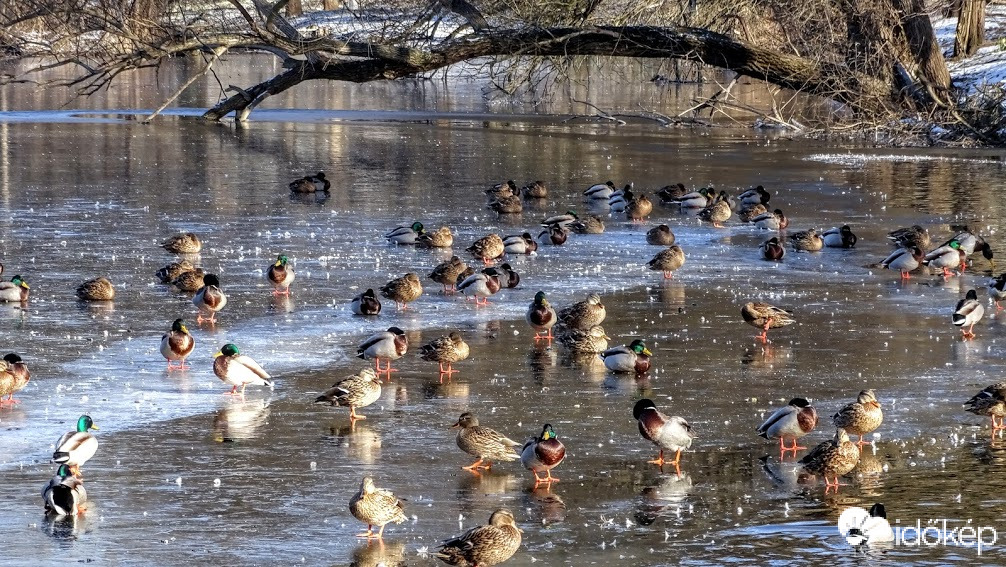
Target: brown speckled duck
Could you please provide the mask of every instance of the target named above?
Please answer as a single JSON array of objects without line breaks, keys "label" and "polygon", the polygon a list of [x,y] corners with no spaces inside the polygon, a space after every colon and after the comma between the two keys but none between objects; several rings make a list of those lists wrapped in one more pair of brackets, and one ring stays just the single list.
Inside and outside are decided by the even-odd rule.
[{"label": "brown speckled duck", "polygon": [[[403,510],[401,501],[390,491],[376,487],[372,478],[368,476],[363,478],[359,491],[350,500],[349,509],[353,516],[362,522],[368,524],[368,531],[356,536],[366,538],[382,538],[385,525],[392,522],[399,524],[408,520]],[[374,534],[372,528],[376,525],[380,527],[379,533]]]},{"label": "brown speckled duck", "polygon": [[184,273],[195,269],[194,265],[187,259],[183,259],[177,262],[173,262],[166,265],[157,271],[156,275],[162,284],[170,284],[178,277]]},{"label": "brown speckled duck", "polygon": [[462,468],[476,473],[478,469],[490,469],[493,461],[514,461],[521,458],[514,448],[522,445],[506,437],[491,428],[480,426],[478,419],[469,412],[464,412],[452,427],[460,427],[456,440],[457,445],[465,452],[478,458],[475,463]]},{"label": "brown speckled duck", "polygon": [[408,303],[414,301],[420,297],[422,293],[422,286],[417,273],[409,272],[403,276],[392,280],[380,288],[381,295],[396,302],[396,304],[400,310],[404,310],[408,309]]},{"label": "brown speckled duck", "polygon": [[350,407],[350,417],[351,421],[366,419],[364,415],[356,413],[356,409],[366,407],[374,403],[380,398],[382,390],[380,380],[375,372],[369,368],[365,368],[356,375],[341,380],[323,392],[315,399],[316,403],[326,402],[333,406]]},{"label": "brown speckled duck", "polygon": [[502,238],[498,235],[493,233],[479,239],[466,249],[476,259],[482,260],[487,266],[504,254],[504,244]]},{"label": "brown speckled duck", "polygon": [[[11,404],[20,403],[13,398],[14,393],[18,392],[26,386],[30,380],[30,373],[27,366],[22,360],[20,356],[14,353],[9,353],[3,357],[3,362],[0,362],[0,406],[6,403]],[[4,400],[4,396],[8,397]]]},{"label": "brown speckled duck", "polygon": [[196,268],[191,270],[185,271],[179,275],[170,283],[180,291],[191,292],[197,292],[205,285],[204,278],[206,275],[202,268]]},{"label": "brown speckled duck", "polygon": [[160,245],[169,252],[179,254],[197,254],[201,251],[202,243],[199,237],[193,233],[182,233],[171,236]]},{"label": "brown speckled duck", "polygon": [[558,322],[563,324],[570,329],[589,330],[593,326],[601,324],[605,318],[606,314],[606,310],[599,295],[595,293],[590,293],[584,301],[579,302],[561,310],[557,314]]},{"label": "brown speckled duck", "polygon": [[674,244],[675,240],[675,236],[667,224],[661,224],[649,230],[646,235],[647,244],[651,245],[670,246]]},{"label": "brown speckled duck", "polygon": [[467,359],[470,353],[470,347],[457,332],[452,332],[448,335],[440,337],[421,347],[419,353],[422,360],[438,362],[441,376],[445,374],[449,377],[457,371],[452,368],[453,363]]},{"label": "brown speckled duck", "polygon": [[498,509],[491,515],[488,525],[477,526],[454,538],[444,541],[434,555],[447,564],[460,567],[489,567],[505,562],[513,556],[520,547],[522,539],[522,531],[516,525],[514,517],[508,510]]},{"label": "brown speckled duck", "polygon": [[848,433],[858,435],[859,439],[857,444],[860,448],[865,444],[873,444],[864,440],[863,436],[877,429],[883,423],[883,414],[881,406],[877,400],[873,389],[869,389],[860,392],[856,401],[848,404],[840,409],[833,417],[834,426],[841,428]]},{"label": "brown speckled duck", "polygon": [[452,294],[456,289],[457,279],[460,274],[469,266],[457,256],[452,256],[450,259],[436,266],[428,276],[431,280],[442,285],[445,294]]},{"label": "brown speckled duck", "polygon": [[83,301],[110,301],[114,299],[115,295],[115,290],[110,280],[104,277],[100,277],[83,282],[76,289],[77,298]]},{"label": "brown speckled duck", "polygon": [[450,248],[453,244],[454,239],[450,228],[445,225],[433,231],[424,233],[418,237],[417,244],[422,247],[433,248]]},{"label": "brown speckled duck", "polygon": [[797,321],[792,317],[792,313],[764,302],[749,302],[744,305],[741,312],[744,321],[750,325],[762,329],[762,333],[756,337],[763,342],[767,342],[767,333],[769,329],[787,326]]},{"label": "brown speckled duck", "polygon": [[[860,450],[858,446],[851,442],[845,429],[838,428],[833,439],[821,443],[799,461],[805,471],[813,475],[821,475],[825,477],[826,485],[826,492],[833,488],[837,491],[840,485],[839,477],[851,472],[859,462]],[[829,480],[829,476],[834,477],[834,484]]]},{"label": "brown speckled duck", "polygon": [[647,264],[650,270],[662,272],[665,279],[669,279],[673,278],[673,272],[682,267],[685,262],[685,256],[680,246],[672,245],[656,254]]},{"label": "brown speckled duck", "polygon": [[796,232],[789,235],[789,239],[794,249],[811,252],[820,251],[824,246],[823,239],[814,228],[809,230]]},{"label": "brown speckled duck", "polygon": [[[987,387],[964,403],[965,410],[976,415],[991,417],[991,433],[994,438],[997,431],[1006,430],[1003,419],[1006,414],[1006,382],[1000,382]],[[996,423],[996,417],[1000,419]]]}]

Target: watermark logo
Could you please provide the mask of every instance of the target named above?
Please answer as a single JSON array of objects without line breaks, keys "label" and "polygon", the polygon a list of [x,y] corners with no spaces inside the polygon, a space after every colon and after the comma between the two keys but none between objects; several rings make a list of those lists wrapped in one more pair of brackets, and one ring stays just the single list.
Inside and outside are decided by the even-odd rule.
[{"label": "watermark logo", "polygon": [[970,519],[966,520],[938,518],[903,523],[897,518],[893,526],[888,522],[883,504],[877,504],[868,511],[859,507],[850,507],[843,511],[839,518],[838,525],[839,532],[853,546],[873,546],[882,545],[912,548],[953,547],[976,549],[978,556],[998,543],[998,533],[996,527],[977,525]]}]

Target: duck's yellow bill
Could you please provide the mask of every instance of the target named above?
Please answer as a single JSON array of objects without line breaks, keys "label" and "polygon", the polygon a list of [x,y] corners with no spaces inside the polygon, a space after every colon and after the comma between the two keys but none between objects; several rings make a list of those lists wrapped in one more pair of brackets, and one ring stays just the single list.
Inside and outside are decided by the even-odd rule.
[{"label": "duck's yellow bill", "polygon": [[215,358],[222,356],[222,352],[218,351],[212,356]]},{"label": "duck's yellow bill", "polygon": [[99,430],[99,427],[96,425],[92,423],[92,426],[91,424],[90,429]]}]

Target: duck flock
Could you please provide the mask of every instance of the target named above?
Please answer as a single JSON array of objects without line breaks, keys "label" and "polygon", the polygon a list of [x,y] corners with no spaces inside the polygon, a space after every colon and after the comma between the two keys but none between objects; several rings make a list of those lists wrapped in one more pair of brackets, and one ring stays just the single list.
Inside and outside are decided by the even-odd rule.
[{"label": "duck flock", "polygon": [[[470,261],[454,256],[433,268],[425,278],[413,271],[353,297],[350,310],[359,317],[380,317],[383,298],[394,302],[398,310],[407,310],[424,296],[424,280],[433,281],[444,295],[459,294],[476,309],[491,308],[491,299],[502,289],[517,287],[522,279],[506,259],[536,253],[540,246],[563,246],[569,238],[586,238],[605,231],[603,218],[569,211],[543,219],[537,229],[511,234],[487,234],[465,247]],[[818,251],[825,247],[853,249],[858,239],[848,225],[824,231],[786,231],[791,221],[779,208],[769,209],[770,193],[762,185],[736,194],[704,188],[692,191],[677,183],[654,192],[659,200],[696,216],[715,230],[734,217],[770,234],[753,253],[767,261],[783,261],[788,251]],[[535,342],[556,343],[573,354],[600,358],[610,372],[642,376],[650,370],[652,353],[643,337],[612,348],[602,325],[607,315],[601,296],[595,292],[558,310],[541,290],[527,307],[525,319]],[[422,360],[438,363],[441,381],[450,379],[471,349],[459,332],[451,332],[413,350],[403,329],[392,326],[358,344],[357,357],[374,363],[339,381],[313,401],[348,408],[351,422],[367,418],[360,411],[376,402],[395,371],[391,364],[416,351]],[[468,411],[455,422],[457,446],[476,460],[463,468],[476,474],[498,463],[517,461],[533,475],[535,487],[560,481],[554,473],[567,454],[552,425],[544,422],[538,435],[521,443],[483,424]],[[831,417],[835,435],[814,447],[795,463],[806,475],[824,477],[826,493],[841,486],[840,479],[856,467],[868,436],[883,425],[883,413],[875,391],[867,388]],[[894,251],[878,265],[899,272],[902,278],[935,268],[947,279],[963,272],[978,252],[994,267],[993,250],[981,236],[965,229],[934,247],[927,229],[915,226],[890,231]],[[58,470],[41,492],[47,514],[72,515],[85,513],[87,496],[80,468],[98,452],[97,425],[85,414],[56,442],[52,460]],[[501,507],[483,524],[443,543],[434,555],[450,565],[496,565],[517,553],[523,537],[513,513]],[[203,244],[197,235],[189,233],[172,236],[161,245],[182,258],[157,270],[157,279],[193,293],[196,323],[213,325],[229,302],[218,277],[194,265],[186,256],[198,254]],[[680,476],[681,453],[691,448],[697,437],[686,417],[666,414],[650,399],[640,399],[625,410],[637,421],[640,436],[659,452],[649,463],[662,467],[671,465]],[[807,449],[797,443],[817,428],[819,415],[802,391],[753,430],[765,439],[778,439],[781,459]],[[407,521],[402,501],[367,475],[348,504],[349,512],[368,528],[360,537],[381,538],[387,524]],[[268,371],[231,342],[220,347],[213,360],[213,371],[230,389],[226,394],[243,397],[248,386],[276,387]],[[610,181],[585,188],[582,196],[592,210],[599,204],[633,222],[645,222],[654,204],[630,184],[620,189]],[[660,248],[646,266],[669,280],[686,265],[686,254],[669,227],[663,223],[646,231],[645,243]],[[549,191],[541,180],[520,187],[512,180],[487,189],[488,207],[502,215],[521,213],[524,200],[545,198]],[[792,325],[799,315],[752,297],[743,307],[738,319],[759,329],[758,341],[768,342],[768,331]],[[455,237],[448,226],[428,232],[421,221],[392,228],[384,236],[389,243],[404,247],[451,248]],[[183,319],[178,317],[161,339],[160,348],[169,372],[188,368],[186,361],[197,346]],[[992,435],[1006,428],[1006,382],[987,387],[965,403],[967,411],[991,418]],[[0,404],[15,404],[14,396],[31,379],[27,365],[13,352],[0,360]],[[964,340],[971,338],[986,309],[973,289],[954,308],[950,323],[961,328]],[[288,257],[280,254],[266,271],[275,295],[290,295],[296,276]],[[76,296],[85,301],[109,301],[116,295],[113,283],[103,276],[80,284]],[[0,301],[29,302],[30,286],[18,275],[0,285]],[[329,192],[331,185],[322,172],[290,183],[294,193]],[[1005,273],[989,283],[988,290],[997,311],[1006,295]],[[877,517],[876,508],[864,518]]]}]

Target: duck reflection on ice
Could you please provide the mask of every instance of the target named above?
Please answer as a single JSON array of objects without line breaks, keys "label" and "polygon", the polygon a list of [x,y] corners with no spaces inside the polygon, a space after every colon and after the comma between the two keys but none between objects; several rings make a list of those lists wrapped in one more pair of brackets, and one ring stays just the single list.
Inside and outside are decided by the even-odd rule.
[{"label": "duck reflection on ice", "polygon": [[673,515],[678,516],[686,503],[689,494],[693,488],[693,479],[686,471],[679,474],[659,474],[640,493],[639,504],[634,515],[635,521],[641,525],[650,525],[659,518]]},{"label": "duck reflection on ice", "polygon": [[531,519],[544,525],[559,523],[565,520],[567,510],[566,505],[561,496],[553,492],[551,484],[542,484],[537,487],[528,487],[524,492],[524,507],[529,510]]},{"label": "duck reflection on ice", "polygon": [[368,541],[356,547],[352,553],[351,567],[393,567],[407,565],[404,559],[405,547],[404,542],[388,541],[378,539]]},{"label": "duck reflection on ice", "polygon": [[219,409],[214,416],[213,423],[213,439],[218,442],[235,442],[255,438],[259,428],[264,425],[271,411],[267,400],[244,400],[240,398],[232,398],[225,401],[225,406]]},{"label": "duck reflection on ice", "polygon": [[63,546],[69,547],[72,543],[89,530],[90,519],[87,514],[71,515],[46,514],[40,527],[51,537],[56,540],[61,541]]},{"label": "duck reflection on ice", "polygon": [[330,437],[337,447],[344,448],[346,457],[367,464],[373,464],[380,458],[382,446],[382,438],[376,430],[365,422],[354,421],[349,424],[330,427],[329,431]]}]

